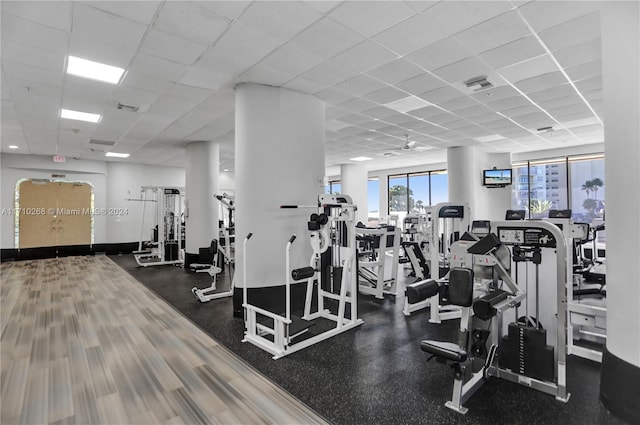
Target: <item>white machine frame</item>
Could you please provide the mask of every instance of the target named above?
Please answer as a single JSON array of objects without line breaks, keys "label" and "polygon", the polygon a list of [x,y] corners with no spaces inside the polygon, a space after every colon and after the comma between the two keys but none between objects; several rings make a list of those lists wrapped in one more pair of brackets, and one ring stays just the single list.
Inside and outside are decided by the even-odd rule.
[{"label": "white machine frame", "polygon": [[[215,292],[217,289],[217,275],[223,270],[217,266],[218,262],[218,249],[215,250],[217,251],[213,253],[213,257],[212,264],[191,264],[191,268],[195,268],[196,273],[207,273],[212,277],[212,281],[209,287],[200,289],[196,287],[192,287],[192,292],[198,301],[203,302],[203,303],[217,299],[228,297],[233,295],[234,287],[234,282],[232,278],[230,287],[227,291]],[[215,245],[218,245],[217,240]]]},{"label": "white machine frame", "polygon": [[[183,265],[184,259],[182,246],[183,236],[181,222],[181,218],[183,210],[184,196],[184,188],[174,187],[141,186],[141,200],[143,204],[139,245],[139,250],[134,253],[134,258],[137,264],[142,267],[146,267],[162,265]],[[144,221],[147,202],[154,202],[156,206],[155,213],[155,221],[158,228],[158,242],[152,241],[153,246],[150,251],[143,251],[143,245]],[[165,243],[172,229],[178,249],[178,258],[174,260],[169,260],[165,259]],[[172,212],[174,216],[173,222],[169,224],[165,223],[166,212]],[[150,192],[151,198],[147,198]]]},{"label": "white machine frame", "polygon": [[[311,244],[313,248],[310,264],[315,271],[307,280],[304,314],[301,319],[308,321],[321,318],[335,322],[335,327],[297,343],[292,340],[306,331],[306,329],[290,335],[290,327],[294,321],[291,311],[290,251],[296,235],[292,236],[287,243],[286,248],[285,312],[283,316],[252,305],[248,302],[246,277],[247,251],[247,243],[253,233],[248,234],[243,243],[244,260],[243,269],[245,280],[243,288],[243,305],[245,312],[245,332],[242,342],[248,342],[272,354],[274,360],[296,352],[363,324],[357,315],[357,297],[356,244],[354,223],[356,206],[352,204],[350,199],[344,195],[320,195],[318,203],[319,212],[323,213],[327,211],[328,222],[319,230],[310,231]],[[317,311],[311,311],[314,286],[319,279],[320,257],[334,242],[343,224],[346,231],[346,246],[333,246],[333,249],[340,249],[343,260],[340,265],[343,269],[339,295],[325,290],[317,283]],[[333,314],[325,305],[325,300],[333,300],[338,302],[337,314]],[[258,315],[265,316],[273,321],[272,327],[257,322]],[[345,316],[349,307],[349,319]]]},{"label": "white machine frame", "polygon": [[[380,228],[356,228],[356,233],[365,236],[372,236],[379,239],[380,245],[375,260],[371,259],[368,255],[365,260],[361,255],[359,262],[359,272],[364,278],[358,280],[360,294],[374,295],[377,299],[384,299],[385,294],[398,296],[398,270],[401,235],[400,229],[395,227],[392,233],[385,227]],[[391,261],[391,277],[385,280],[386,265],[386,261]],[[389,240],[388,236],[393,236],[393,243],[389,245]],[[375,284],[370,283],[374,280]]]},{"label": "white machine frame", "polygon": [[228,214],[227,222],[229,220],[228,226],[224,226],[220,231],[220,240],[224,239],[224,247],[219,242],[218,248],[224,259],[225,264],[232,266],[235,260],[234,252],[235,250],[235,243],[231,241],[235,239],[235,235],[231,235],[231,231],[230,229],[232,217],[235,210],[235,202],[234,197],[224,192],[222,195],[214,195],[214,198],[220,202],[222,208],[227,210]]}]

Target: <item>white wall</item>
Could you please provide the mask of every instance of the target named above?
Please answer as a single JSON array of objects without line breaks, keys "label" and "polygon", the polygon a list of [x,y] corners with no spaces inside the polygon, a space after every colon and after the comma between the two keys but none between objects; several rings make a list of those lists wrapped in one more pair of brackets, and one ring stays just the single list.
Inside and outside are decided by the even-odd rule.
[{"label": "white wall", "polygon": [[[14,208],[16,183],[21,179],[37,178],[44,179],[51,179],[53,174],[62,174],[66,176],[60,180],[88,182],[93,188],[96,209],[126,209],[127,214],[119,215],[94,215],[94,243],[110,243],[133,242],[138,240],[140,231],[140,219],[142,207],[140,202],[125,201],[125,198],[139,198],[141,185],[169,186],[184,186],[185,172],[181,168],[137,164],[69,159],[64,163],[53,163],[50,156],[11,154],[3,153],[0,159],[0,206],[5,213],[0,218],[0,239],[1,249],[15,248],[14,222],[13,215],[6,212]],[[227,184],[233,183],[227,179]]]},{"label": "white wall", "polygon": [[[107,167],[108,176],[107,193],[107,202],[108,208],[127,208],[128,214],[121,216],[109,216],[107,224],[109,231],[107,237],[103,242],[109,243],[130,242],[138,241],[140,236],[141,217],[143,206],[142,202],[126,201],[127,198],[140,198],[141,186],[160,186],[185,187],[185,173],[184,169],[173,167],[132,164],[121,162],[108,162]],[[149,225],[149,229],[143,229],[144,237],[148,237],[153,223],[149,220],[150,214],[145,214],[145,220]],[[146,207],[147,211],[152,211],[154,206],[147,203]],[[101,242],[96,239],[96,243]]]},{"label": "white wall", "polygon": [[[95,202],[94,207],[98,209],[107,208],[106,198],[107,184],[106,163],[97,161],[70,160],[65,163],[53,163],[51,156],[44,156],[13,154],[3,153],[0,160],[0,174],[1,178],[0,191],[0,204],[3,213],[0,218],[0,239],[1,249],[15,248],[14,216],[10,212],[14,207],[16,183],[22,179],[51,179],[53,174],[66,176],[60,181],[80,181],[89,183],[93,189]],[[94,219],[94,242],[99,243],[105,240],[107,233],[107,217],[96,215]]]}]

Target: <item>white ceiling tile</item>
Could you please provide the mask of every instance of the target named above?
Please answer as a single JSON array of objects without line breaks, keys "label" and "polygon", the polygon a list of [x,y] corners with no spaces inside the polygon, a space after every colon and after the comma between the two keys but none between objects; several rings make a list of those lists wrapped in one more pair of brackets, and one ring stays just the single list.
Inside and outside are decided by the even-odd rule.
[{"label": "white ceiling tile", "polygon": [[506,12],[512,8],[509,2],[501,1],[443,1],[424,11],[423,14],[435,20],[441,28],[450,34],[455,34],[465,29]]},{"label": "white ceiling tile", "polygon": [[317,10],[302,2],[286,1],[258,1],[253,3],[243,14],[240,19],[243,23],[269,35],[273,38],[286,41],[313,23],[319,20],[323,16]]},{"label": "white ceiling tile", "polygon": [[589,78],[601,76],[602,72],[602,64],[599,60],[578,65],[565,69],[566,73],[570,77],[572,81],[578,81]]},{"label": "white ceiling tile", "polygon": [[394,86],[405,91],[409,93],[420,93],[442,87],[446,86],[447,84],[433,75],[426,73],[417,76],[394,84]]},{"label": "white ceiling tile", "polygon": [[463,109],[456,110],[455,113],[458,115],[471,121],[475,121],[475,118],[480,116],[491,115],[495,113],[485,106],[476,104]]},{"label": "white ceiling tile", "polygon": [[469,50],[477,54],[494,48],[502,45],[531,35],[530,31],[526,25],[514,10],[483,22],[475,26],[456,34],[456,39]]},{"label": "white ceiling tile", "polygon": [[267,66],[257,65],[239,76],[236,80],[238,82],[250,82],[278,87],[281,86],[287,82],[292,80],[296,77],[294,74],[272,68]]},{"label": "white ceiling tile", "polygon": [[337,105],[343,110],[354,112],[359,112],[376,107],[377,104],[366,99],[360,98],[355,98],[351,100]]},{"label": "white ceiling tile", "polygon": [[333,87],[331,87],[326,89],[319,92],[315,93],[315,96],[324,101],[330,104],[339,104],[352,99],[353,96],[343,91]]},{"label": "white ceiling tile", "polygon": [[75,3],[73,11],[73,20],[72,41],[76,39],[91,43],[97,51],[95,56],[99,57],[100,46],[106,45],[129,50],[137,50],[144,35],[147,30],[147,26],[139,23],[133,22],[127,19],[118,17],[106,12],[86,6],[80,3]]},{"label": "white ceiling tile", "polygon": [[578,95],[574,92],[576,94],[567,96],[549,100],[543,101],[538,103],[539,106],[546,110],[571,105],[579,104],[583,102]]},{"label": "white ceiling tile", "polygon": [[592,1],[534,1],[522,6],[518,10],[523,16],[535,31],[539,32],[549,28],[566,22],[583,15],[600,10],[600,2]]},{"label": "white ceiling tile", "polygon": [[269,67],[297,75],[301,74],[309,70],[318,65],[325,60],[320,56],[310,53],[305,50],[301,49],[290,44],[287,44],[270,53],[270,54],[259,63],[262,65],[270,66]]},{"label": "white ceiling tile", "polygon": [[449,83],[454,83],[463,84],[465,81],[474,77],[483,75],[486,76],[492,71],[485,64],[475,57],[470,57],[446,66],[434,70],[433,73]]},{"label": "white ceiling tile", "polygon": [[377,90],[364,96],[367,99],[376,103],[385,104],[400,99],[407,97],[407,94],[404,92],[391,87],[381,89]]},{"label": "white ceiling tile", "polygon": [[211,45],[219,38],[231,22],[231,19],[220,15],[207,9],[202,7],[197,2],[177,1],[171,1],[163,4],[158,15],[154,21],[153,28],[161,31],[179,36],[206,45]]},{"label": "white ceiling tile", "polygon": [[600,34],[600,12],[594,12],[548,29],[539,33],[540,38],[548,47],[552,51],[583,43],[595,38],[599,38]]},{"label": "white ceiling tile", "polygon": [[601,40],[599,37],[590,41],[558,50],[552,53],[562,67],[569,67],[602,59],[601,58]]},{"label": "white ceiling tile", "polygon": [[50,70],[56,72],[63,72],[65,63],[65,55],[61,53],[57,53],[41,50],[34,47],[2,40],[2,61],[14,62],[46,70]]},{"label": "white ceiling tile", "polygon": [[542,55],[530,60],[517,63],[500,69],[499,72],[507,81],[513,83],[540,75],[558,71],[558,68],[549,55]]},{"label": "white ceiling tile", "polygon": [[134,59],[129,69],[131,71],[143,74],[174,83],[180,80],[184,76],[188,69],[185,65],[168,60],[146,54],[138,53]]},{"label": "white ceiling tile", "polygon": [[226,84],[233,78],[232,75],[224,74],[219,72],[211,71],[198,67],[190,67],[186,73],[178,82],[185,85],[200,88],[212,90],[218,90]]},{"label": "white ceiling tile", "polygon": [[[343,52],[331,59],[334,63],[339,64],[343,69],[347,69],[355,74],[368,70],[397,58],[397,55],[382,47],[368,40]],[[342,81],[348,78],[344,78]]]},{"label": "white ceiling tile", "polygon": [[474,106],[479,106],[477,101],[471,97],[467,96],[461,96],[456,98],[449,100],[440,103],[440,107],[448,111],[455,111]]},{"label": "white ceiling tile", "polygon": [[176,84],[165,94],[172,96],[178,97],[184,99],[191,100],[199,103],[203,101],[210,96],[215,92],[214,90],[206,89],[198,87],[198,88],[182,84]]},{"label": "white ceiling tile", "polygon": [[499,86],[480,91],[471,95],[475,99],[479,102],[484,103],[488,102],[492,102],[514,96],[518,96],[519,94],[513,87],[508,85]]},{"label": "white ceiling tile", "polygon": [[568,83],[568,81],[560,71],[543,74],[524,80],[522,80],[514,84],[518,89],[525,93],[537,92],[546,88],[549,88]]},{"label": "white ceiling tile", "polygon": [[471,53],[462,46],[458,41],[451,37],[438,41],[420,49],[406,56],[407,59],[428,70],[433,70],[461,60],[470,57]]},{"label": "white ceiling tile", "polygon": [[436,22],[424,15],[416,15],[411,17],[375,36],[373,40],[399,54],[404,55],[420,48],[424,46],[426,39],[431,43],[447,38],[447,34],[438,27]]},{"label": "white ceiling tile", "polygon": [[[325,84],[328,86],[332,86],[351,77],[345,74],[344,68],[330,61],[326,61],[301,75],[305,79],[321,84]],[[319,91],[327,87],[326,86],[322,86]]]},{"label": "white ceiling tile", "polygon": [[283,87],[299,91],[305,93],[315,93],[327,88],[328,87],[334,85],[331,83],[320,83],[316,81],[311,80],[304,77],[296,77],[296,78],[286,83]]},{"label": "white ceiling tile", "polygon": [[507,110],[516,108],[521,107],[531,106],[531,102],[525,98],[521,96],[512,96],[487,102],[487,106],[497,111],[502,112]]},{"label": "white ceiling tile", "polygon": [[424,71],[419,67],[404,59],[400,58],[392,61],[380,66],[367,71],[368,74],[378,79],[386,82],[390,84],[393,84],[424,74]]},{"label": "white ceiling tile", "polygon": [[533,105],[529,104],[530,105],[525,105],[501,111],[503,115],[508,116],[506,117],[512,118],[532,114],[540,112],[539,108]]},{"label": "white ceiling tile", "polygon": [[229,0],[226,1],[218,0],[216,1],[195,1],[199,6],[231,19],[237,20],[252,2],[251,1]]},{"label": "white ceiling tile", "polygon": [[443,113],[443,110],[437,107],[433,106],[426,107],[414,110],[408,112],[408,114],[416,117],[428,120],[430,117],[439,115]]},{"label": "white ceiling tile", "polygon": [[90,6],[103,10],[115,15],[129,19],[133,21],[147,25],[150,24],[159,6],[163,1],[151,0],[129,2],[121,1],[103,0],[105,1],[93,1],[84,3]]},{"label": "white ceiling tile", "polygon": [[544,48],[534,36],[528,36],[502,45],[498,47],[483,52],[478,55],[480,58],[494,68],[500,68],[537,57],[545,53]]},{"label": "white ceiling tile", "polygon": [[576,86],[580,92],[588,92],[594,90],[602,90],[602,80],[601,76],[594,77],[579,81],[575,83]]},{"label": "white ceiling tile", "polygon": [[164,117],[174,120],[180,117],[195,107],[199,102],[194,101],[171,96],[165,94],[153,104],[146,115],[144,116],[153,115]]},{"label": "white ceiling tile", "polygon": [[67,32],[71,29],[71,1],[58,1],[54,2],[42,1],[2,1],[2,13],[12,15],[30,21]]},{"label": "white ceiling tile", "polygon": [[527,95],[535,102],[540,103],[554,99],[563,98],[569,96],[576,96],[576,91],[571,85],[567,84],[565,85],[559,86],[552,88],[547,88],[538,92],[532,93]]},{"label": "white ceiling tile", "polygon": [[356,45],[363,41],[364,37],[328,18],[324,18],[314,24],[291,40],[290,44],[298,48],[327,59]]},{"label": "white ceiling tile", "polygon": [[158,93],[164,93],[172,87],[174,83],[164,80],[152,77],[133,71],[127,72],[125,77],[121,84],[126,87]]},{"label": "white ceiling tile", "polygon": [[95,110],[101,111],[102,107],[110,101],[115,91],[116,86],[69,75],[65,80],[63,96],[63,102],[68,108],[71,104],[78,105],[86,105],[91,107]]},{"label": "white ceiling tile", "polygon": [[[376,106],[376,107],[364,110],[361,113],[372,118],[377,119],[382,119],[391,116],[397,113],[393,110],[385,106]],[[378,128],[386,126],[386,125],[376,127]]]},{"label": "white ceiling tile", "polygon": [[56,72],[12,62],[3,62],[2,65],[3,74],[10,79],[17,79],[27,81],[31,81],[57,87],[61,86],[63,81],[63,75],[62,70]]},{"label": "white ceiling tile", "polygon": [[336,88],[352,94],[353,95],[360,96],[388,86],[386,84],[365,74],[360,74],[345,81],[337,85]]},{"label": "white ceiling tile", "polygon": [[330,13],[330,17],[359,33],[367,37],[375,35],[413,15],[415,11],[405,4],[401,2],[363,1],[345,2]]},{"label": "white ceiling tile", "polygon": [[428,91],[418,94],[418,96],[424,99],[433,104],[436,104],[459,97],[461,94],[461,92],[450,86],[446,86],[440,88]]},{"label": "white ceiling tile", "polygon": [[2,40],[11,41],[18,44],[23,44],[43,50],[65,54],[67,49],[68,41],[68,33],[63,31],[11,16],[3,13],[1,16],[1,36]]},{"label": "white ceiling tile", "polygon": [[405,1],[406,4],[413,9],[418,12],[422,11],[430,7],[431,7],[439,2],[439,0],[435,1],[419,1],[412,0],[408,1]]},{"label": "white ceiling tile", "polygon": [[206,50],[207,46],[176,36],[156,30],[152,29],[148,33],[142,45],[141,51],[148,54],[182,64],[189,65],[193,64]]}]

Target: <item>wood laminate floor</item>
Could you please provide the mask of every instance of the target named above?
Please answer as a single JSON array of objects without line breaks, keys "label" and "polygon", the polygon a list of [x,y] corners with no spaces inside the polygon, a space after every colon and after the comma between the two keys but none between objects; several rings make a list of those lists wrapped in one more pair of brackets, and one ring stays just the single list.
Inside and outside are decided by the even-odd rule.
[{"label": "wood laminate floor", "polygon": [[269,381],[202,331],[105,256],[10,262],[1,264],[0,308],[1,424],[123,424],[188,423],[259,424],[266,423],[289,424],[325,423],[324,419],[280,388]]}]

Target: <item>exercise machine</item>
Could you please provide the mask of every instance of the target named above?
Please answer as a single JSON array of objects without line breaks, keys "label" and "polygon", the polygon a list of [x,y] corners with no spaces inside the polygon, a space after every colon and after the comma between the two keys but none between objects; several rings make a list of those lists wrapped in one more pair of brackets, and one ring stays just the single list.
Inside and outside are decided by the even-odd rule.
[{"label": "exercise machine", "polygon": [[[559,401],[567,402],[570,396],[566,387],[566,267],[565,257],[567,253],[564,236],[555,225],[545,222],[506,221],[490,223],[495,231],[469,247],[474,266],[493,263],[504,286],[490,288],[486,294],[474,300],[474,269],[469,267],[452,267],[449,279],[449,301],[462,309],[458,342],[449,342],[426,340],[421,342],[421,349],[440,362],[450,365],[454,371],[453,397],[444,406],[463,414],[468,410],[464,405],[475,392],[491,377],[504,379],[552,395]],[[501,266],[502,262],[495,254],[500,246],[509,247],[515,265],[510,274]],[[533,275],[535,291],[528,291],[529,281]],[[518,311],[525,308],[525,315],[521,317]],[[550,286],[539,282],[553,282]],[[546,270],[542,270],[541,264],[546,264]],[[535,317],[528,312],[535,311]]]},{"label": "exercise machine", "polygon": [[234,262],[235,256],[235,229],[233,216],[235,212],[235,201],[233,196],[226,193],[219,195],[214,195],[214,198],[220,202],[222,217],[226,217],[221,222],[218,248],[223,258],[224,264],[230,268],[230,273],[235,264]]},{"label": "exercise machine", "polygon": [[[143,206],[140,230],[139,250],[134,253],[134,259],[139,266],[144,267],[173,264],[174,265],[183,265],[184,226],[182,220],[184,200],[183,188],[170,187],[142,186],[141,191],[141,198],[136,200],[142,201]],[[156,207],[153,213],[153,221],[154,225],[151,230],[151,240],[145,241],[144,237],[146,206],[149,201]]]},{"label": "exercise machine", "polygon": [[[401,236],[400,229],[395,226],[383,226],[376,228],[360,227],[356,226],[356,238],[359,244],[358,255],[358,280],[360,293],[372,295],[379,299],[383,299],[385,294],[397,295],[399,252]],[[390,277],[386,276],[389,261],[391,262]]]},{"label": "exercise machine", "polygon": [[[356,258],[355,216],[356,207],[347,195],[324,194],[319,196],[317,208],[319,212],[311,214],[307,226],[313,253],[308,266],[292,269],[290,263],[290,253],[297,235],[292,235],[286,245],[285,311],[280,314],[263,309],[249,303],[247,293],[247,281],[243,287],[243,305],[245,313],[245,330],[242,342],[248,342],[272,354],[275,360],[320,342],[361,325],[363,321],[358,318],[357,303],[358,285],[357,281]],[[291,286],[293,282],[307,281],[303,317],[293,315],[291,309]],[[311,336],[310,328],[317,322],[333,323],[333,327]],[[248,256],[247,245],[253,233],[249,233],[243,243],[244,262],[243,269],[245,280],[247,275],[246,267]],[[307,206],[287,205],[281,208],[304,208]]]},{"label": "exercise machine", "polygon": [[233,295],[234,285],[233,279],[231,279],[230,288],[226,291],[220,291],[217,287],[217,275],[223,271],[218,265],[218,241],[213,239],[209,248],[200,248],[199,257],[199,262],[190,264],[190,268],[198,272],[206,272],[212,277],[212,281],[209,287],[200,289],[196,287],[192,287],[192,292],[197,300],[204,303],[213,300],[228,297]]}]

